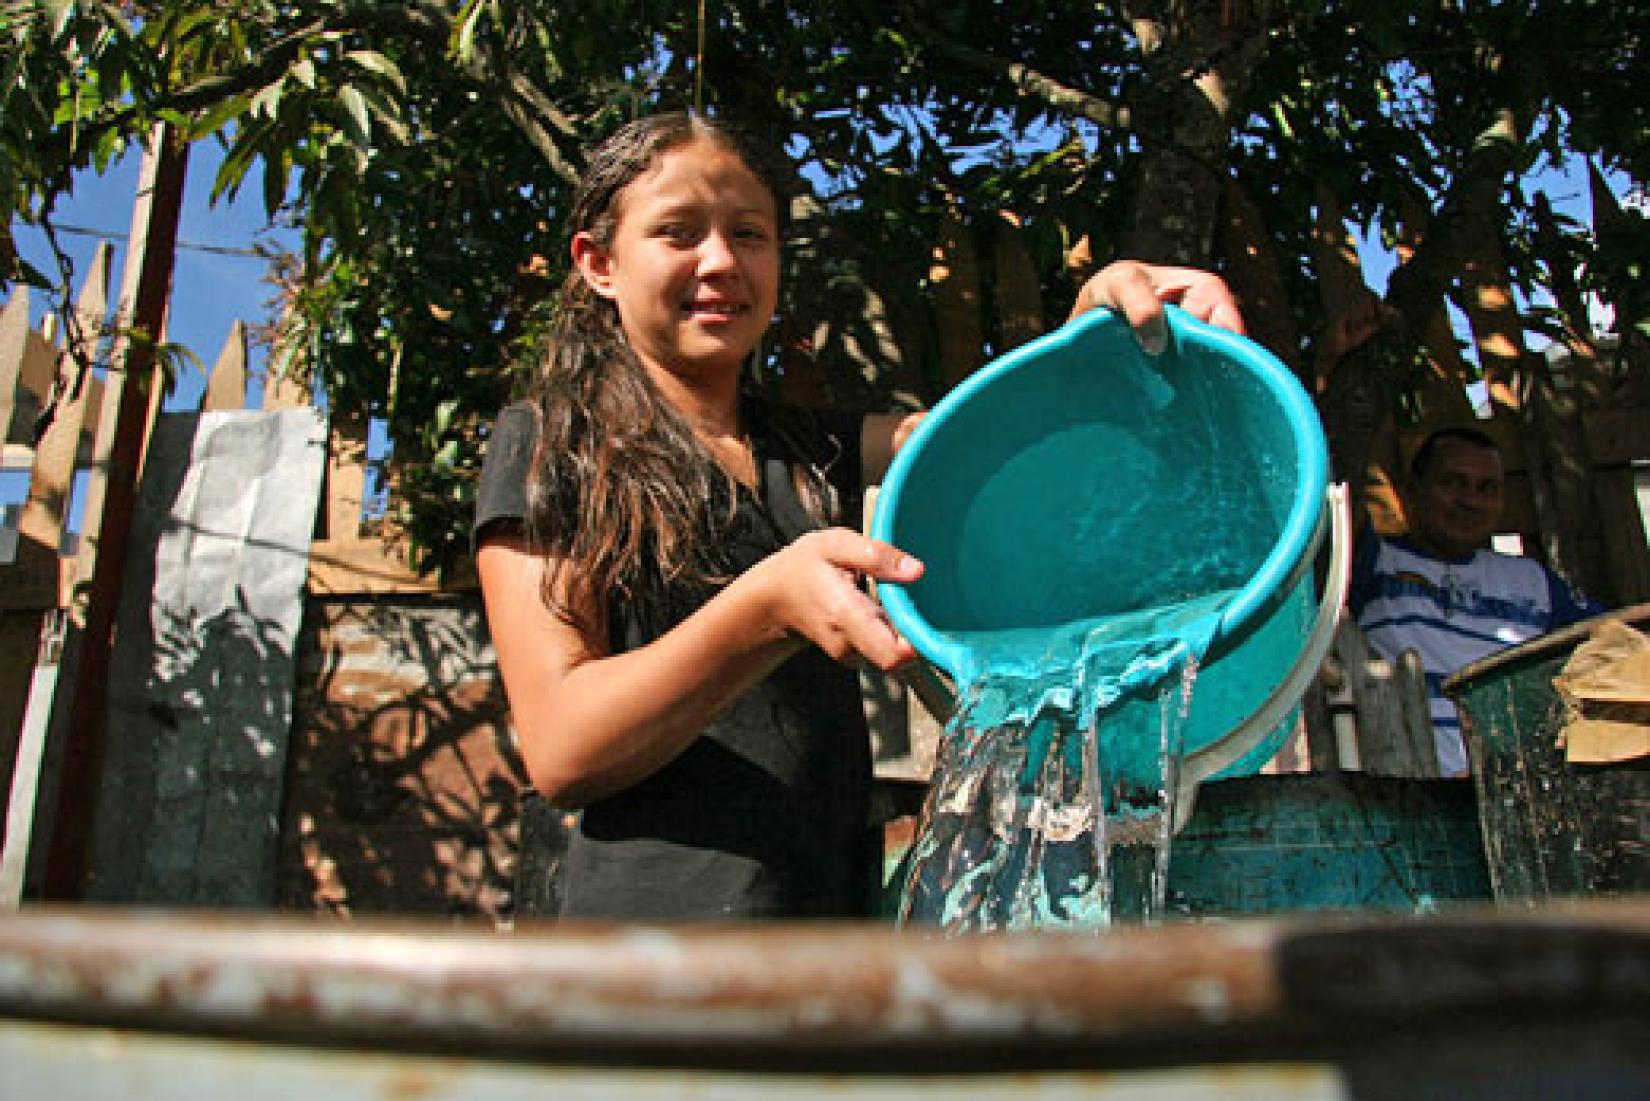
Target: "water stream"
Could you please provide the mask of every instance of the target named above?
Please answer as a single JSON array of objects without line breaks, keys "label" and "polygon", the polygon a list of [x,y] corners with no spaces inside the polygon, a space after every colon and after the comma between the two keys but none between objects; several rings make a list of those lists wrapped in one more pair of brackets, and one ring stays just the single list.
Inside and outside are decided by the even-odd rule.
[{"label": "water stream", "polygon": [[958,705],[941,741],[933,782],[907,866],[898,916],[901,925],[939,925],[949,932],[1041,928],[1100,928],[1118,921],[1152,921],[1163,915],[1182,736],[1199,668],[1231,589],[1176,604],[1047,628],[956,634],[972,658],[959,677]]}]

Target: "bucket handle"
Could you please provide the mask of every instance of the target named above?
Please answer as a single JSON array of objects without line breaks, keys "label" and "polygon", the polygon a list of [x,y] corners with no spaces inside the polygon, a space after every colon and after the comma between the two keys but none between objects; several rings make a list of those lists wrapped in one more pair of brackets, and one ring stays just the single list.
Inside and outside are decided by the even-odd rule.
[{"label": "bucket handle", "polygon": [[1324,592],[1308,640],[1290,673],[1246,720],[1227,736],[1181,759],[1176,785],[1173,830],[1177,835],[1191,817],[1199,784],[1239,761],[1277,727],[1312,682],[1332,646],[1349,585],[1351,564],[1351,518],[1348,492],[1344,484],[1334,483],[1326,491],[1330,554]]}]

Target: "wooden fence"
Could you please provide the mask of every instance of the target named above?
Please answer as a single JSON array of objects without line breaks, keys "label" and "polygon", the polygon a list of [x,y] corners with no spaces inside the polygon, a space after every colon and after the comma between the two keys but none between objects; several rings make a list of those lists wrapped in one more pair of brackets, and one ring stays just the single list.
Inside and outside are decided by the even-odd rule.
[{"label": "wooden fence", "polygon": [[[473,583],[462,580],[446,587],[412,573],[397,550],[363,528],[363,501],[368,472],[365,423],[336,419],[328,426],[325,486],[309,553],[300,635],[290,664],[297,670],[290,729],[271,732],[285,751],[284,795],[274,829],[275,875],[239,901],[306,908],[498,915],[508,912],[521,780],[510,749],[504,704]],[[78,689],[70,663],[89,575],[85,554],[97,547],[100,516],[87,502],[105,492],[95,455],[114,427],[102,379],[88,374],[78,390],[59,399],[42,435],[35,431],[66,352],[61,333],[31,327],[29,292],[20,288],[0,316],[0,422],[6,426],[5,467],[12,486],[27,478],[27,497],[9,512],[0,547],[11,551],[0,564],[0,757],[8,802],[3,897],[103,897],[110,901],[202,903],[204,885],[107,887],[136,880],[100,873],[95,808],[147,761],[162,760],[183,738],[176,713],[146,670],[115,669],[110,676],[152,686],[147,711],[164,719],[148,736],[116,714],[92,757],[112,779],[75,772],[73,741],[86,735],[71,722]],[[199,412],[242,409],[248,389],[246,336],[237,322],[209,374]],[[101,248],[78,300],[82,352],[90,353],[108,321],[110,258]],[[208,839],[170,837],[156,821],[153,836],[122,841],[124,857],[158,851],[176,864],[205,861]],[[298,388],[275,383],[264,397],[265,415],[309,404]],[[68,890],[53,885],[51,868],[66,861],[80,864]],[[225,793],[193,792],[197,813]],[[150,402],[145,439],[163,417]],[[182,779],[155,781],[174,795]],[[143,833],[138,821],[117,823],[129,833]],[[206,681],[227,686],[222,667]],[[266,651],[250,655],[273,669]],[[86,508],[76,532],[71,519]]]},{"label": "wooden fence", "polygon": [[[59,396],[51,421],[41,433],[36,425],[58,375],[64,353],[53,331],[37,332],[30,325],[30,293],[22,288],[13,294],[0,317],[0,413],[5,428],[4,467],[8,480],[26,476],[28,488],[22,503],[8,507],[5,541],[10,560],[0,569],[0,744],[8,801],[3,889],[10,899],[20,892],[35,817],[51,816],[50,792],[42,805],[36,777],[56,764],[47,758],[50,707],[71,611],[82,572],[76,547],[67,534],[77,472],[90,469],[93,443],[103,425],[104,387],[101,378],[84,376],[78,389]],[[109,303],[109,249],[101,247],[76,304],[82,353],[89,355],[104,325]]]},{"label": "wooden fence", "polygon": [[[250,885],[242,903],[339,912],[406,911],[500,918],[511,911],[524,782],[510,743],[507,713],[472,576],[441,584],[410,571],[397,548],[362,526],[368,474],[366,423],[335,417],[326,427],[325,473],[302,598],[302,627],[290,656],[294,679],[290,728],[274,731],[284,759],[279,819],[268,826],[276,854],[268,882]],[[71,671],[110,472],[99,465],[120,407],[94,374],[53,399],[68,336],[31,327],[29,292],[16,291],[0,317],[0,408],[6,477],[29,482],[0,535],[0,610],[0,776],[9,795],[0,904],[26,897],[82,897],[95,892],[94,809],[106,797],[97,766],[158,753],[127,728],[98,729],[96,753],[73,744],[87,736],[63,718],[89,690]],[[1650,563],[1638,495],[1645,494],[1646,408],[1629,402],[1588,410],[1583,421],[1617,602],[1650,601]],[[897,685],[866,681],[882,775],[916,780],[935,731]],[[205,385],[200,412],[241,410],[248,391],[246,334],[234,326]],[[109,251],[101,249],[77,301],[83,354],[96,344],[109,312]],[[1540,533],[1525,485],[1523,449],[1500,425],[1491,429],[1506,438],[1513,474],[1508,526],[1533,542]],[[182,865],[204,852],[205,839],[155,836],[123,850],[161,849]],[[170,895],[154,887],[108,900],[195,904],[212,901],[197,882]],[[263,414],[308,406],[308,395],[278,380],[264,393]],[[161,739],[172,737],[171,703],[149,700]],[[53,863],[76,873],[67,888],[49,883]],[[161,415],[150,400],[145,440]]]}]

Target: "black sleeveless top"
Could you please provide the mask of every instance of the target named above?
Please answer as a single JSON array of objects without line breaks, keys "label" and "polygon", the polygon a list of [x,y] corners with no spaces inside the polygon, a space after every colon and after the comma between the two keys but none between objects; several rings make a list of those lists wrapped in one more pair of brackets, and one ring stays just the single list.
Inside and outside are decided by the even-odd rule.
[{"label": "black sleeveless top", "polygon": [[[868,857],[869,743],[856,674],[810,645],[734,703],[676,759],[642,782],[584,808],[562,867],[562,916],[622,920],[864,916],[868,911],[871,869]],[[729,544],[732,573],[742,572],[815,526],[802,506],[772,427],[748,415],[760,492],[740,491]],[[526,512],[526,481],[536,443],[537,423],[532,407],[520,402],[501,412],[488,446],[480,482],[475,533],[479,541],[494,524],[521,524]],[[842,497],[844,517],[859,519],[860,425],[820,421],[786,432],[791,448],[802,448]],[[639,648],[678,622],[687,611],[669,612],[663,619],[614,598],[608,609],[613,653]]]}]

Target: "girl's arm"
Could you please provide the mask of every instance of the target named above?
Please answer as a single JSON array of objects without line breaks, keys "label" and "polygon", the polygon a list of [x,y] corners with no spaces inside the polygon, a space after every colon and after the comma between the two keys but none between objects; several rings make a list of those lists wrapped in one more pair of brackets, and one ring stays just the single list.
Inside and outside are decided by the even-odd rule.
[{"label": "girl's arm", "polygon": [[921,577],[921,564],[893,548],[843,528],[808,534],[741,575],[686,620],[650,644],[625,654],[610,654],[601,616],[585,616],[583,631],[554,615],[540,598],[547,561],[532,553],[521,536],[497,534],[484,538],[476,559],[489,623],[528,775],[539,792],[560,806],[577,807],[626,788],[657,771],[683,751],[720,712],[810,640],[839,660],[858,657],[883,670],[893,670],[916,656],[864,590],[861,578],[907,583]]}]

